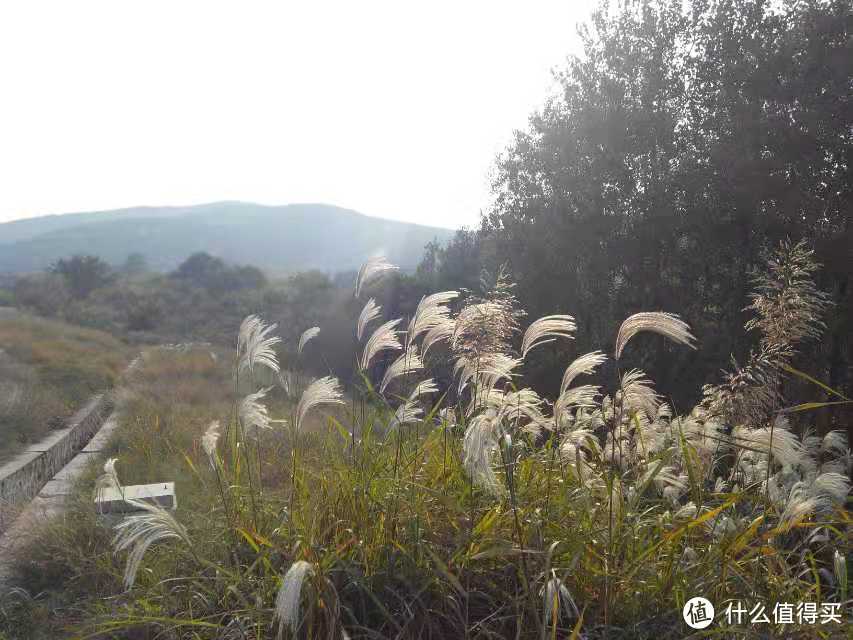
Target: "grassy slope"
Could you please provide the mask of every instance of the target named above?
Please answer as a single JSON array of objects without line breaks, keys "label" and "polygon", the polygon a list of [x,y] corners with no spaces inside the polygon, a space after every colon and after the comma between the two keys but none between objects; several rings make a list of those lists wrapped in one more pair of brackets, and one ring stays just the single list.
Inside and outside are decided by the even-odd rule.
[{"label": "grassy slope", "polygon": [[8,456],[29,442],[36,441],[74,412],[91,394],[110,387],[129,360],[130,350],[118,340],[103,332],[37,318],[8,309],[1,309],[0,314],[0,436],[0,456]]}]

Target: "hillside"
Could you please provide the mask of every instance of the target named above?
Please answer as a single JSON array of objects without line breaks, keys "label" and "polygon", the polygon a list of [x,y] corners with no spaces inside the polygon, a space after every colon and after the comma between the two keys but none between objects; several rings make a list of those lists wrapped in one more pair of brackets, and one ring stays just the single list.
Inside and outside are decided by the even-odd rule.
[{"label": "hillside", "polygon": [[269,206],[237,202],[223,202],[186,207],[143,207],[110,211],[49,216],[0,224],[0,272],[25,272],[43,269],[58,258],[80,253],[94,254],[114,264],[121,264],[130,253],[143,253],[154,270],[170,270],[193,252],[205,251],[231,262],[252,264],[271,271],[303,270],[313,268],[329,271],[355,269],[369,255],[380,252],[404,268],[412,268],[417,265],[426,243],[434,239],[445,241],[452,234],[451,230],[370,217],[351,210],[323,204],[304,204]]},{"label": "hillside", "polygon": [[117,339],[103,332],[74,326],[62,322],[38,318],[0,306],[0,459],[14,453],[27,443],[39,440],[53,428],[59,426],[94,393],[109,388],[130,359],[130,350]]}]

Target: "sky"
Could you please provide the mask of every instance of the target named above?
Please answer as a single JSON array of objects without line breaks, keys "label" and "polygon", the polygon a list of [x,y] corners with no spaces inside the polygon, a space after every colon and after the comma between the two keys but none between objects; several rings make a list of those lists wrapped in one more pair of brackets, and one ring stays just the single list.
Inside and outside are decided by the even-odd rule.
[{"label": "sky", "polygon": [[181,205],[235,199],[270,204],[322,202],[355,209],[365,214],[453,228],[475,225],[490,202],[489,176],[497,156],[556,88],[551,72],[580,50],[576,28],[591,12],[592,0],[380,2],[283,2],[195,0],[0,2],[0,222],[39,215],[146,205]]}]

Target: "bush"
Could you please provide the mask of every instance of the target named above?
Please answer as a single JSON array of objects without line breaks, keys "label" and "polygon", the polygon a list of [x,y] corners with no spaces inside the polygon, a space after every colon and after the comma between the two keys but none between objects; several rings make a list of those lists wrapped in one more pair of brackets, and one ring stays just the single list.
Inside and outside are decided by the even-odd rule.
[{"label": "bush", "polygon": [[70,294],[65,284],[65,279],[56,274],[45,273],[20,277],[15,283],[14,288],[15,302],[16,306],[33,311],[38,314],[49,317],[54,317],[63,309],[70,299]]}]

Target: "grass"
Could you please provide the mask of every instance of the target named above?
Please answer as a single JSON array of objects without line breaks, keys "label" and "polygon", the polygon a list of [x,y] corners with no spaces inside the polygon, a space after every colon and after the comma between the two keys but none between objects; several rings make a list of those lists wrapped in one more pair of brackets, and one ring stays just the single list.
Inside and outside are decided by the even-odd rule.
[{"label": "grass", "polygon": [[111,387],[129,360],[129,349],[118,340],[103,332],[75,327],[64,323],[37,318],[4,308],[0,313],[0,417],[0,457],[7,457],[28,443],[37,441],[52,429],[64,426],[64,421],[94,393]]},{"label": "grass", "polygon": [[[641,373],[621,376],[605,397],[569,381],[561,401],[566,422],[549,417],[548,405],[520,387],[522,379],[495,372],[517,366],[478,349],[486,341],[493,350],[513,337],[512,294],[505,288],[471,304],[488,305],[487,327],[457,326],[450,343],[471,363],[469,384],[458,398],[453,390],[431,402],[405,394],[426,374],[404,365],[385,395],[374,390],[380,371],[367,371],[351,385],[346,407],[330,404],[338,396],[330,390],[296,430],[296,401],[309,382],[296,379],[288,394],[278,385],[264,397],[273,428],[258,430],[235,410],[237,400],[277,379],[264,369],[234,377],[235,355],[204,350],[151,350],[128,386],[124,415],[112,449],[122,484],[175,480],[179,500],[178,523],[158,525],[159,542],[147,548],[128,589],[127,554],[114,552],[111,530],[96,520],[90,497],[97,469],[81,482],[66,517],[47,524],[18,562],[20,591],[7,594],[0,619],[6,638],[427,638],[683,638],[691,631],[681,622],[681,608],[690,597],[703,594],[717,606],[718,622],[696,637],[845,637],[843,624],[725,627],[718,620],[727,603],[811,602],[850,605],[847,575],[850,517],[845,505],[850,486],[837,471],[850,463],[837,435],[821,439],[787,424],[774,408],[766,442],[762,402],[773,394],[750,394],[755,424],[726,425],[728,406],[744,409],[730,386],[709,387],[707,402],[684,416],[673,417]],[[690,343],[676,318],[642,317],[642,327]],[[224,424],[215,448],[206,450],[204,436],[213,420]],[[433,322],[451,321],[449,312],[432,309]],[[401,421],[399,405],[421,414]],[[251,352],[252,335],[244,336],[241,353]],[[615,341],[630,350],[630,334]]]}]

